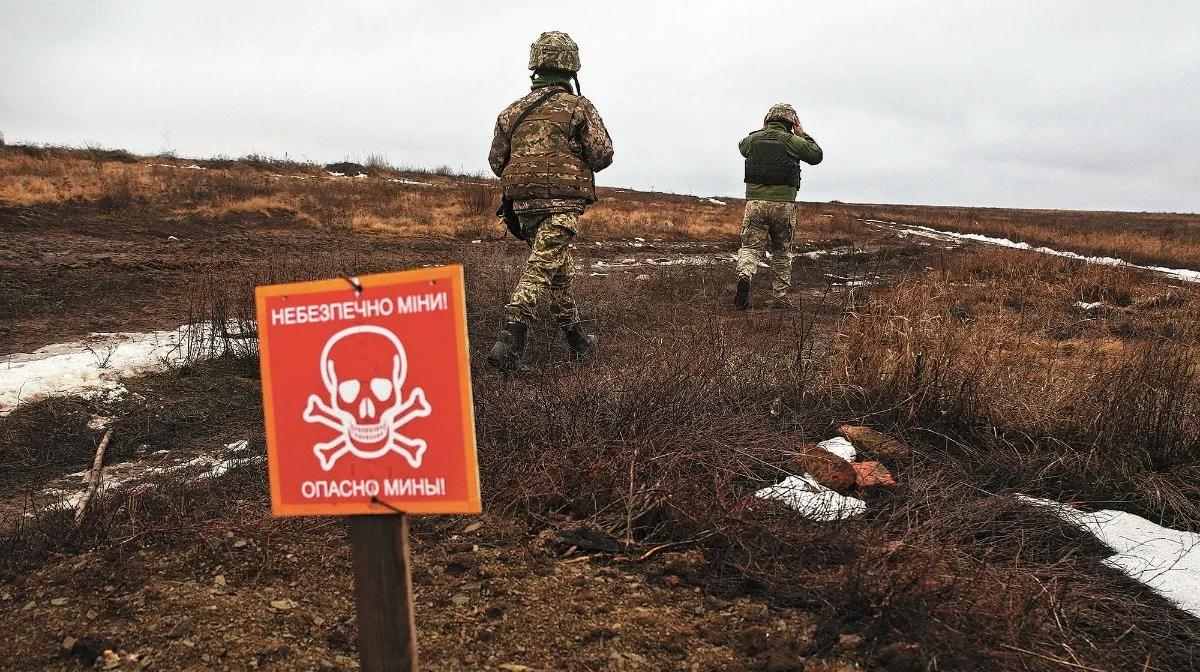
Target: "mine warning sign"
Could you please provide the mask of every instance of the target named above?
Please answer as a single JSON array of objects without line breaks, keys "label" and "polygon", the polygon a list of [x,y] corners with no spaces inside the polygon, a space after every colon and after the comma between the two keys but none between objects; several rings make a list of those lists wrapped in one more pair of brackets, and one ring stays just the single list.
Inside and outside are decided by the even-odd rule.
[{"label": "mine warning sign", "polygon": [[273,512],[277,515],[305,515],[477,513],[481,511],[467,342],[462,266],[453,266],[256,288],[256,298],[264,410]]}]

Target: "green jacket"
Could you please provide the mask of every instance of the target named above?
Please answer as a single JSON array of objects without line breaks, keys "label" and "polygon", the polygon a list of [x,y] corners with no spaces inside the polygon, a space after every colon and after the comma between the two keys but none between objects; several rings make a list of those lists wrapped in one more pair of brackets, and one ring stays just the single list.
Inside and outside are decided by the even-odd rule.
[{"label": "green jacket", "polygon": [[[788,154],[798,162],[802,161],[811,165],[819,164],[823,158],[823,151],[812,137],[805,133],[792,134],[787,124],[777,121],[769,121],[765,128],[752,132],[739,143],[739,149],[743,157],[749,157],[757,140],[765,138],[787,142]],[[746,199],[753,200],[791,202],[796,200],[798,188],[791,185],[769,185],[746,183]]]}]

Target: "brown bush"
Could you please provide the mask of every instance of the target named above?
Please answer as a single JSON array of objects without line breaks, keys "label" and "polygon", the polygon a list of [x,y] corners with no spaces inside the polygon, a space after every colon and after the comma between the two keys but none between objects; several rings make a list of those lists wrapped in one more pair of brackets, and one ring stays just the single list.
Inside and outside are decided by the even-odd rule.
[{"label": "brown bush", "polygon": [[[864,660],[905,660],[938,669],[1062,669],[1062,660],[1097,669],[1139,669],[1149,658],[1162,669],[1186,669],[1200,638],[1197,622],[1099,562],[1108,551],[1055,516],[1000,493],[1019,492],[1083,501],[1122,501],[1126,507],[1178,525],[1198,524],[1196,458],[1196,327],[1183,327],[1172,343],[1143,335],[1115,349],[1096,325],[1069,345],[1045,337],[1053,319],[1069,314],[1077,265],[997,250],[905,279],[872,295],[825,299],[823,313],[758,311],[732,316],[712,307],[727,300],[733,282],[725,268],[664,268],[654,284],[616,277],[579,283],[579,298],[602,341],[594,358],[572,365],[557,331],[542,324],[530,330],[532,377],[512,380],[486,370],[482,361],[524,248],[515,245],[454,247],[452,254],[466,265],[475,404],[482,476],[492,515],[510,515],[536,531],[579,522],[646,550],[670,543],[698,555],[686,580],[717,596],[753,595],[775,608],[813,611],[816,635],[807,656],[828,653],[845,633],[862,634]],[[259,423],[253,361],[237,347],[252,311],[249,288],[258,283],[365,272],[396,265],[396,260],[330,255],[315,261],[272,260],[237,286],[222,277],[198,288],[195,316],[226,330],[213,346],[227,357],[173,378],[172,398],[198,397],[218,406],[168,416],[177,431],[198,432],[218,416]],[[267,508],[264,473],[243,469],[218,488],[199,486],[107,499],[77,537],[59,539],[51,513],[22,524],[0,544],[5,569],[67,551],[98,547],[133,553],[142,534],[196,539],[195,527],[238,499]],[[895,471],[896,488],[874,493],[864,517],[831,523],[811,522],[780,504],[753,500],[752,492],[793,472],[788,447],[830,435],[842,422],[878,426],[914,449]],[[399,200],[403,194],[371,186],[322,181],[316,189],[346,206],[380,195]],[[18,431],[42,437],[42,426],[78,418],[79,408],[31,407]],[[132,417],[169,444],[160,406],[144,403]],[[1190,302],[1154,308],[1152,318],[1197,323]],[[1134,300],[1162,292],[1157,282],[1128,286]],[[58,435],[75,460],[87,447],[69,433]],[[447,247],[412,239],[413,257]],[[24,464],[42,453],[30,449],[2,462]],[[1020,312],[1003,305],[1008,293],[1027,298]],[[1120,270],[1095,281],[1120,286]]]},{"label": "brown bush", "polygon": [[500,203],[501,193],[498,181],[468,181],[463,183],[459,189],[466,212],[470,215],[479,217],[494,215]]}]

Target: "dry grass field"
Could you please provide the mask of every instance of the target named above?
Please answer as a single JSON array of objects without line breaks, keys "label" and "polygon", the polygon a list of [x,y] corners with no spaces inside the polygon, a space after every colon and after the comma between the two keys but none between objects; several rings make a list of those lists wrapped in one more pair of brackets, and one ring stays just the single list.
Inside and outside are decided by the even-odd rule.
[{"label": "dry grass field", "polygon": [[[994,247],[901,237],[875,220],[977,233],[1176,268],[1200,269],[1200,218],[1193,216],[805,203],[798,225],[794,312],[769,310],[760,279],[746,313],[731,308],[741,201],[604,189],[576,241],[577,297],[602,340],[597,354],[576,365],[546,320],[531,330],[530,377],[505,379],[482,363],[526,250],[495,220],[496,183],[479,177],[368,166],[325,167],[261,159],[195,161],[100,150],[0,147],[0,357],[105,331],[135,332],[250,319],[255,284],[451,263],[464,264],[485,516],[480,519],[426,518],[414,525],[415,576],[423,661],[430,670],[1185,670],[1200,656],[1200,620],[1103,561],[1113,553],[1095,537],[1018,495],[1135,514],[1177,530],[1200,530],[1200,286],[1143,271]],[[47,488],[89,465],[100,434],[87,426],[93,415],[116,418],[109,468],[165,455],[183,460],[243,438],[253,456],[264,453],[257,360],[252,344],[219,329],[210,348],[184,365],[130,378],[121,397],[58,396],[22,403],[0,421],[0,624],[11,637],[0,651],[0,669],[357,669],[346,535],[335,519],[272,519],[262,461],[247,460],[216,478],[164,476],[104,494],[75,528],[69,510],[48,501]],[[802,470],[796,454],[847,425],[873,427],[908,450],[878,454],[898,484],[857,490],[867,510],[847,520],[818,521],[753,493]]]}]

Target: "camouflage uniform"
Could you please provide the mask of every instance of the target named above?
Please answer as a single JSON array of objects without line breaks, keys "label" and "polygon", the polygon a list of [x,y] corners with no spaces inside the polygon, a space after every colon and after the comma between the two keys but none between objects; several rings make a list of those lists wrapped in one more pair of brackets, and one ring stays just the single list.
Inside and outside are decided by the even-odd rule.
[{"label": "camouflage uniform", "polygon": [[753,132],[739,143],[739,150],[746,159],[746,205],[736,266],[740,283],[734,304],[741,309],[746,307],[750,282],[758,269],[764,250],[769,248],[774,279],[772,291],[777,307],[789,307],[786,298],[791,285],[791,277],[796,210],[795,200],[800,182],[800,161],[815,165],[823,160],[823,152],[814,140],[802,130],[795,112],[790,105],[777,104],[767,113],[763,129]]},{"label": "camouflage uniform", "polygon": [[[555,120],[563,120],[567,128],[569,151],[591,171],[599,171],[609,166],[613,158],[612,141],[600,116],[590,101],[571,92],[565,76],[543,75],[535,80],[531,92],[507,107],[497,118],[489,159],[493,173],[502,177],[514,156],[542,154],[554,143],[550,136]],[[569,290],[574,271],[568,245],[578,230],[578,219],[588,203],[595,200],[593,186],[590,194],[567,198],[548,194],[544,197],[515,197],[513,207],[520,217],[531,252],[521,278],[505,310],[506,321],[528,323],[534,319],[534,312],[539,295],[549,288],[550,310],[560,325],[578,322],[578,310]],[[513,121],[533,102],[546,93],[548,86],[562,91],[546,101],[521,124],[522,133],[514,137]],[[540,119],[547,119],[547,123],[535,124]]]},{"label": "camouflage uniform", "polygon": [[596,338],[585,331],[570,287],[575,270],[569,249],[586,206],[596,200],[594,174],[612,164],[613,143],[593,103],[572,90],[569,83],[580,67],[577,45],[564,33],[546,32],[531,47],[529,68],[534,71],[532,91],[505,108],[497,118],[488,163],[501,180],[506,197],[511,199],[530,253],[516,288],[504,310],[505,325],[487,360],[503,370],[519,369],[527,325],[534,319],[539,296],[546,294],[552,316],[563,331],[573,354],[580,357],[594,346]]},{"label": "camouflage uniform", "polygon": [[535,319],[534,309],[540,294],[546,289],[551,314],[558,325],[566,327],[579,322],[579,311],[570,290],[574,268],[569,246],[576,230],[579,215],[574,212],[520,214],[521,226],[531,250],[521,277],[505,310],[505,322],[523,322],[527,324]]},{"label": "camouflage uniform", "polygon": [[741,247],[738,252],[736,268],[740,277],[753,277],[763,257],[763,250],[769,246],[771,253],[771,267],[774,276],[773,295],[776,299],[785,298],[791,286],[791,272],[793,256],[793,239],[795,224],[795,203],[751,200],[746,203],[741,239]]}]

